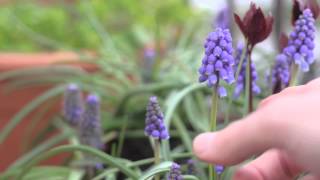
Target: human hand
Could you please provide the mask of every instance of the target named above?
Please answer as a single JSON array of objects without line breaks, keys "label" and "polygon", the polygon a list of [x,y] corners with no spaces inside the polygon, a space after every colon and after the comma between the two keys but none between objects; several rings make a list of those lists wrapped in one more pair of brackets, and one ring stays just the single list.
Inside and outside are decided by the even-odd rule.
[{"label": "human hand", "polygon": [[280,93],[269,97],[262,102],[257,110],[248,116],[241,120],[233,123],[224,129],[220,131],[212,133],[203,133],[196,137],[193,143],[193,148],[197,157],[202,160],[211,163],[226,165],[232,165],[237,164],[255,155],[261,155],[243,167],[239,168],[234,175],[234,180],[293,180],[299,173],[307,171],[311,173],[302,180],[320,180],[320,78],[310,82],[306,85],[287,88]]}]

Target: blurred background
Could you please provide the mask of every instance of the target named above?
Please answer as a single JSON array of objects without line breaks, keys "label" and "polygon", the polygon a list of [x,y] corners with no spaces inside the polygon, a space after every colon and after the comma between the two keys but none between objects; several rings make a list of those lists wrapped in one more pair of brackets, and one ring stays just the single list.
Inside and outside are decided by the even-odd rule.
[{"label": "blurred background", "polygon": [[[136,147],[137,140],[142,143],[145,107],[148,97],[153,94],[157,94],[166,109],[172,107],[178,94],[186,87],[197,82],[197,72],[203,53],[203,42],[208,33],[216,27],[221,18],[229,20],[226,26],[231,29],[235,45],[243,39],[233,20],[233,12],[239,13],[242,18],[251,1],[245,0],[130,0],[0,0],[0,129],[6,135],[0,146],[0,154],[7,154],[0,158],[0,170],[3,170],[23,154],[28,154],[34,147],[47,148],[64,142],[66,138],[57,132],[58,126],[55,120],[60,113],[60,98],[63,91],[59,85],[72,82],[78,83],[86,92],[93,91],[103,98],[103,127],[105,134],[105,142],[109,144],[107,151],[111,151],[113,143],[117,141],[121,129],[125,126],[127,140],[122,155],[132,159],[144,158],[153,153],[150,150],[146,152]],[[281,32],[289,33],[291,29],[291,16],[292,0],[255,0],[254,2],[262,8],[265,14],[271,13],[275,18],[274,29],[270,37],[255,48],[252,61],[256,62],[260,78],[259,84],[263,89],[260,99],[270,94],[270,88],[264,78],[273,64],[275,55],[279,52],[278,41]],[[174,110],[185,123],[186,129],[192,129],[194,134],[206,130],[208,114],[198,108],[191,106],[199,101],[206,105],[208,101],[200,101],[206,98],[208,93],[204,91],[200,95],[196,93],[183,101],[183,105]],[[310,72],[302,78],[303,83],[317,75],[318,63],[314,63]],[[47,161],[51,164],[65,162],[67,154]],[[239,117],[241,102],[235,105],[234,117]],[[315,56],[318,57],[320,48],[316,48]],[[187,148],[190,141],[184,139]],[[177,139],[175,145],[182,140]],[[220,114],[226,110],[222,108]]]}]

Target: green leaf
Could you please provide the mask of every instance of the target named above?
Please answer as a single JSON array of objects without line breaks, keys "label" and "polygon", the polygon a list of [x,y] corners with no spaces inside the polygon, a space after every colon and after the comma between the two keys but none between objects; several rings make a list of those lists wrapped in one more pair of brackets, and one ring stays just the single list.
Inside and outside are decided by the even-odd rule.
[{"label": "green leaf", "polygon": [[71,171],[68,177],[68,180],[82,180],[82,178],[84,174],[84,172],[82,171],[76,170],[72,170],[74,171]]},{"label": "green leaf", "polygon": [[[183,106],[188,119],[192,127],[196,130],[200,132],[208,131],[209,127],[208,120],[206,119],[209,117],[204,114],[201,114],[201,109],[196,105],[199,105],[195,102],[193,97],[192,96],[188,96],[184,99],[183,104]],[[206,102],[202,102],[203,105]]]},{"label": "green leaf", "polygon": [[178,133],[179,131],[180,137],[182,140],[182,141],[186,147],[189,152],[192,152],[193,151],[192,146],[192,139],[189,134],[187,129],[178,115],[175,115],[174,118],[173,123],[177,129]]},{"label": "green leaf", "polygon": [[8,169],[12,169],[17,167],[22,166],[27,163],[32,159],[39,155],[40,154],[54,146],[68,138],[71,134],[70,130],[69,132],[65,132],[56,136],[55,136],[36,147],[31,150],[31,151],[24,155],[20,158],[15,161]]},{"label": "green leaf", "polygon": [[[177,107],[184,97],[190,93],[194,91],[202,88],[206,86],[205,85],[196,83],[198,84],[191,84],[186,87],[177,93],[168,97],[167,106],[165,113],[165,117],[164,122],[167,128],[170,129],[170,123],[173,115]],[[162,149],[162,153],[164,157],[166,160],[170,160],[171,159],[170,154],[170,149],[168,141],[163,141],[161,148]]]},{"label": "green leaf", "polygon": [[199,178],[195,176],[191,175],[183,175],[183,178],[181,179],[186,180],[199,180]]},{"label": "green leaf", "polygon": [[0,144],[2,144],[5,139],[15,127],[18,124],[31,112],[36,108],[47,100],[56,96],[60,94],[64,91],[64,87],[62,86],[58,86],[47,91],[30,102],[15,115],[1,131],[0,136]]},{"label": "green leaf", "polygon": [[168,99],[170,100],[166,103],[167,105],[166,111],[165,113],[165,117],[164,121],[166,126],[169,128],[170,128],[170,122],[175,111],[177,107],[184,97],[190,93],[198,89],[205,87],[205,86],[206,85],[197,83],[198,84],[191,84],[186,87],[179,92],[177,93],[173,96],[170,96]]},{"label": "green leaf", "polygon": [[99,158],[100,161],[109,165],[112,167],[115,167],[132,179],[136,180],[138,179],[138,175],[133,171],[127,167],[124,163],[121,163],[111,156],[101,151],[94,148],[88,146],[78,145],[64,145],[52,149],[40,155],[29,161],[26,165],[21,168],[23,168],[21,173],[20,173],[16,179],[20,180],[21,179],[25,176],[27,172],[29,172],[32,167],[43,160],[64,152],[70,152],[79,151],[90,154]]},{"label": "green leaf", "polygon": [[118,106],[117,105],[117,110],[115,114],[115,116],[117,116],[123,113],[124,107],[129,99],[133,96],[145,93],[157,91],[167,89],[183,87],[185,85],[184,83],[170,82],[162,82],[158,83],[153,83],[148,85],[144,85],[131,90],[121,98],[121,100]]},{"label": "green leaf", "polygon": [[31,169],[31,170],[28,174],[27,173],[23,179],[24,180],[44,180],[42,179],[51,180],[65,180],[69,178],[70,176],[71,175],[76,173],[77,174],[77,178],[73,178],[73,180],[80,180],[84,173],[83,171],[72,169],[64,167],[60,167],[52,166],[49,167],[43,166],[39,167],[36,167]]},{"label": "green leaf", "polygon": [[145,173],[138,179],[141,180],[149,180],[153,177],[158,174],[162,174],[169,171],[171,166],[172,166],[172,162],[168,161],[164,162],[163,162],[153,167]]}]

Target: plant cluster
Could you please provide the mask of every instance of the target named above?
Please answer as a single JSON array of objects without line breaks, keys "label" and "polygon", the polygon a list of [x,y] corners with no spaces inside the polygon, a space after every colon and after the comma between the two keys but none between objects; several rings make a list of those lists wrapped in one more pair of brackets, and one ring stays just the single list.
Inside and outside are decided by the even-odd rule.
[{"label": "plant cluster", "polygon": [[[175,48],[169,47],[155,34],[157,40],[153,45],[148,44],[142,50],[139,63],[128,61],[129,57],[122,55],[112,39],[105,39],[104,47],[109,56],[102,54],[100,59],[94,63],[101,69],[92,75],[77,69],[62,70],[61,73],[74,73],[55,80],[59,83],[70,83],[49,90],[26,106],[0,133],[0,145],[11,131],[33,108],[64,92],[62,113],[54,118],[53,125],[63,136],[63,140],[68,140],[68,144],[52,147],[59,143],[42,144],[10,166],[6,172],[0,174],[0,178],[33,179],[40,177],[39,172],[47,172],[46,176],[61,177],[68,179],[129,179],[136,180],[163,179],[174,180],[191,179],[227,180],[232,177],[233,168],[220,164],[207,164],[197,161],[192,154],[192,137],[201,132],[215,131],[227,125],[232,120],[248,114],[254,111],[255,104],[269,92],[276,93],[289,86],[295,85],[303,74],[308,72],[314,64],[316,58],[314,52],[315,47],[316,24],[319,8],[314,0],[308,0],[303,5],[295,0],[292,15],[294,22],[288,37],[283,33],[280,42],[282,48],[278,54],[272,57],[274,62],[266,79],[259,77],[259,61],[253,62],[253,54],[258,52],[258,44],[268,38],[272,31],[275,19],[272,15],[265,16],[261,8],[252,3],[243,18],[234,13],[234,19],[243,36],[244,42],[239,41],[235,49],[233,40],[235,35],[231,29],[232,11],[229,7],[222,10],[213,29],[204,40],[204,46],[192,42],[192,32],[198,28],[187,28],[184,36],[178,36]],[[72,157],[64,167],[59,166],[45,167],[35,166],[43,160],[64,152],[72,152]],[[17,72],[0,76],[3,79],[17,78]],[[258,83],[261,79],[270,84],[266,89]],[[31,72],[26,71],[21,74],[28,80],[27,75]],[[93,18],[95,27],[100,31],[97,21]],[[84,100],[82,92],[89,92]],[[38,79],[43,82],[49,79]],[[43,73],[38,69],[37,73]]]}]

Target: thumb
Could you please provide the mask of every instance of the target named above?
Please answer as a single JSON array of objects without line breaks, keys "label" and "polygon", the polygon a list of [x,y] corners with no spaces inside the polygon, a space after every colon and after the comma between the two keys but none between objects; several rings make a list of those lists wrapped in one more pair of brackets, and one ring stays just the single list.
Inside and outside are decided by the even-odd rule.
[{"label": "thumb", "polygon": [[220,131],[211,133],[210,132],[201,134],[196,137],[193,143],[193,147],[195,155],[200,159],[207,162],[211,163],[227,165],[231,165],[239,163],[255,154],[259,154],[267,150],[277,146],[281,143],[282,131],[275,127],[267,118],[263,107],[242,120],[233,123],[226,128]]}]

